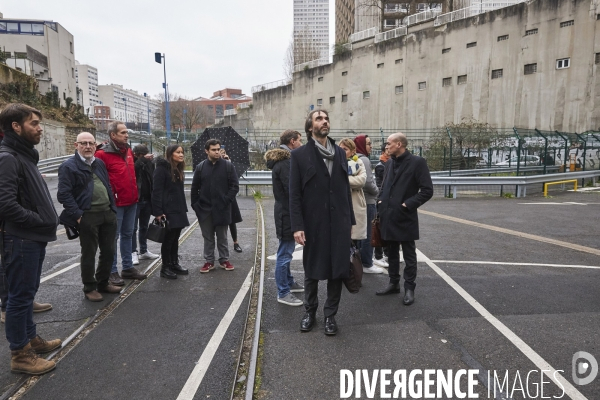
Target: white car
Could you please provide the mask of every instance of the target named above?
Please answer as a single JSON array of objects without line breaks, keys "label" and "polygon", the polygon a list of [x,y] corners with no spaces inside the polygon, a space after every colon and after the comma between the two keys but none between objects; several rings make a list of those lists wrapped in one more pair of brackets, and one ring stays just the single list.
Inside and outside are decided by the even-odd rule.
[{"label": "white car", "polygon": [[509,160],[497,163],[496,166],[505,167],[513,166],[517,167],[517,162],[521,166],[531,166],[540,165],[540,157],[532,155],[525,155],[520,157],[520,164],[518,158],[514,157]]}]

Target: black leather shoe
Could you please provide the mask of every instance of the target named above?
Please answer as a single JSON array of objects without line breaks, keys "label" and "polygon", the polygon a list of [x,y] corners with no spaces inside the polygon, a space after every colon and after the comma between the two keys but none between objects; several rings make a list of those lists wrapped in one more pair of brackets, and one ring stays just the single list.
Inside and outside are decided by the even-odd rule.
[{"label": "black leather shoe", "polygon": [[177,275],[172,271],[169,265],[163,265],[160,272],[160,276],[164,278],[171,279],[177,279]]},{"label": "black leather shoe", "polygon": [[382,289],[383,290],[376,291],[376,295],[380,296],[392,294],[396,294],[400,293],[400,288],[399,283],[395,283],[395,284],[390,283],[386,288]]},{"label": "black leather shoe", "polygon": [[334,316],[330,316],[332,317],[326,317],[325,320],[325,329],[324,331],[326,335],[331,336],[336,335],[338,331],[337,323],[336,322]]},{"label": "black leather shoe", "polygon": [[315,321],[315,314],[307,312],[306,312],[303,317],[301,321],[301,326],[300,328],[301,332],[307,332],[311,331],[314,325]]},{"label": "black leather shoe", "polygon": [[177,263],[172,263],[170,266],[171,271],[179,275],[188,275],[189,273],[188,269],[183,268],[182,266]]},{"label": "black leather shoe", "polygon": [[414,303],[414,290],[408,289],[405,290],[405,295],[403,300],[403,304],[408,306]]},{"label": "black leather shoe", "polygon": [[243,253],[241,252],[243,251],[241,247],[238,243],[234,243],[234,247],[233,245],[235,251],[239,253]]}]

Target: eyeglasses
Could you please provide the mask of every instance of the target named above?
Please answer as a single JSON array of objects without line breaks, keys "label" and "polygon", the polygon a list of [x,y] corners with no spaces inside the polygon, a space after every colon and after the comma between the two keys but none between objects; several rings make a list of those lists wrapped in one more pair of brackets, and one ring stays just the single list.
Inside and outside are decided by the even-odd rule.
[{"label": "eyeglasses", "polygon": [[94,142],[77,142],[78,144],[83,146],[86,147],[88,146],[91,147],[95,146],[97,144]]}]

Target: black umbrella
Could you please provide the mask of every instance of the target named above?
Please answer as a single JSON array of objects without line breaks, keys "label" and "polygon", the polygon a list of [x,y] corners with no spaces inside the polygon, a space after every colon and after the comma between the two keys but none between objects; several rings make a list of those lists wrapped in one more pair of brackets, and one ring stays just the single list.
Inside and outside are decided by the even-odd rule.
[{"label": "black umbrella", "polygon": [[219,128],[207,128],[191,147],[192,152],[193,168],[208,157],[205,151],[205,143],[210,139],[218,139],[221,143],[221,147],[225,148],[227,154],[235,167],[238,177],[240,177],[250,168],[249,151],[249,145],[248,141],[238,134],[231,126]]}]

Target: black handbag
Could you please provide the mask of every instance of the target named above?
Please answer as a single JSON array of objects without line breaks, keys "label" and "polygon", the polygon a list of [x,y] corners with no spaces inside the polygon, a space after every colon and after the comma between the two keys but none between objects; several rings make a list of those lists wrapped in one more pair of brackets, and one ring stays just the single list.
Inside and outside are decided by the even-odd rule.
[{"label": "black handbag", "polygon": [[168,228],[168,221],[164,217],[160,221],[155,218],[148,227],[147,235],[147,239],[161,244],[164,240],[165,235]]},{"label": "black handbag", "polygon": [[75,239],[79,237],[79,232],[77,227],[66,225],[64,225],[65,230],[67,238],[70,240],[71,240]]},{"label": "black handbag", "polygon": [[350,293],[358,293],[362,284],[363,268],[359,249],[352,243],[350,250],[349,277],[343,280],[343,282]]}]

